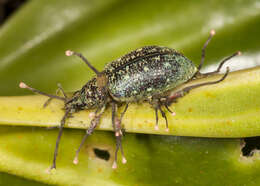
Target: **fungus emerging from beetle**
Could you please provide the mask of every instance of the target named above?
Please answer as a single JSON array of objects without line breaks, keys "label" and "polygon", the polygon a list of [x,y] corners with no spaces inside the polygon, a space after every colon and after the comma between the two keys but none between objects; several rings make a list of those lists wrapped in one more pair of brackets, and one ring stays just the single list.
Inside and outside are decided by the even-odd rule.
[{"label": "fungus emerging from beetle", "polygon": [[[219,83],[227,77],[229,70],[228,66],[225,74],[218,80],[189,86],[172,94],[170,94],[176,86],[198,78],[206,77],[218,73],[225,62],[233,57],[242,54],[237,52],[223,60],[215,71],[202,74],[200,70],[204,62],[205,54],[205,50],[216,31],[212,30],[209,37],[203,46],[201,60],[198,68],[188,59],[180,53],[172,49],[166,47],[152,46],[148,46],[137,49],[106,65],[105,69],[101,72],[91,65],[85,57],[81,54],[70,50],[66,51],[66,55],[70,56],[74,55],[79,57],[95,72],[96,76],[86,83],[81,90],[75,92],[72,97],[67,97],[60,84],[57,90],[62,92],[64,97],[44,93],[28,86],[21,81],[20,88],[26,88],[36,93],[50,97],[44,105],[45,106],[54,98],[64,101],[64,105],[65,113],[61,121],[59,128],[59,132],[56,143],[53,162],[50,169],[56,168],[56,160],[60,140],[66,119],[72,114],[81,110],[88,109],[96,109],[95,113],[90,114],[92,119],[90,125],[85,134],[74,158],[74,164],[78,164],[78,155],[87,137],[92,134],[94,130],[99,123],[102,115],[108,105],[112,106],[112,125],[115,133],[116,143],[115,159],[111,168],[117,168],[117,154],[120,148],[122,156],[122,163],[126,163],[127,161],[124,155],[122,145],[122,131],[121,122],[130,102],[143,101],[147,101],[151,104],[155,111],[156,121],[155,129],[158,130],[158,110],[166,121],[166,131],[168,131],[168,123],[166,115],[162,108],[163,105],[172,115],[176,114],[170,110],[168,106],[179,98],[182,97],[191,90],[199,87]],[[117,111],[118,103],[127,103],[124,110],[118,118]]]}]

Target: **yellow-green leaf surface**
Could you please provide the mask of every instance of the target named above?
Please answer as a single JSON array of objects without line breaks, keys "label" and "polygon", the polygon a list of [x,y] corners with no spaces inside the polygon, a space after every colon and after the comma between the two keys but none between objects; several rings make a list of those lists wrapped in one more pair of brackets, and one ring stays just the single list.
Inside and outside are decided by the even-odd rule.
[{"label": "yellow-green leaf surface", "polygon": [[[153,110],[148,103],[138,104],[130,104],[129,108],[123,120],[124,128],[128,132],[155,134],[171,134],[181,136],[220,137],[247,137],[260,135],[260,119],[259,115],[260,111],[260,67],[247,70],[232,72],[225,81],[218,84],[205,87],[194,90],[176,103],[172,104],[171,109],[176,112],[176,116],[172,116],[169,112],[168,116],[170,132],[165,132],[165,121],[161,118],[158,132],[154,129],[155,123],[155,118]],[[37,126],[51,127],[60,125],[60,121],[64,113],[63,107],[64,103],[61,101],[53,101],[47,108],[42,107],[48,98],[43,96],[12,96],[10,97],[0,97],[0,124],[7,125],[14,125]],[[90,125],[90,119],[89,114],[94,110],[87,110],[74,114],[72,118],[68,118],[67,127],[76,128],[81,128],[85,129]],[[106,112],[102,118],[98,129],[105,130],[113,130],[111,122],[111,108],[108,107]],[[218,80],[220,76],[207,78],[190,83],[177,89],[194,84]]]},{"label": "yellow-green leaf surface", "polygon": [[[78,58],[64,56],[64,51],[70,49],[82,52],[100,71],[109,62],[134,49],[146,45],[160,45],[176,48],[198,65],[202,47],[211,29],[216,29],[216,34],[206,51],[205,71],[212,70],[220,60],[240,49],[244,54],[227,63],[233,71],[249,67],[253,68],[231,73],[225,81],[220,84],[198,88],[171,106],[176,113],[174,117],[168,114],[170,130],[168,134],[200,137],[236,137],[255,136],[259,135],[260,87],[259,50],[260,5],[257,0],[242,1],[238,0],[231,1],[227,0],[214,1],[202,0],[197,1],[143,0],[124,1],[120,0],[73,0],[39,0],[28,2],[0,28],[0,120],[0,172],[0,185],[33,185],[45,183],[63,185],[253,185],[259,185],[259,153],[255,153],[253,157],[244,157],[241,153],[240,139],[220,139],[177,137],[162,135],[152,135],[157,133],[166,134],[164,120],[160,119],[159,131],[154,130],[155,115],[149,104],[132,104],[123,121],[127,132],[142,133],[154,133],[152,134],[126,134],[123,140],[124,149],[128,161],[126,165],[120,164],[117,170],[111,169],[115,149],[114,134],[108,131],[96,131],[86,142],[80,155],[80,163],[76,166],[72,164],[74,154],[84,134],[84,130],[66,129],[62,137],[57,164],[58,169],[50,174],[45,171],[50,165],[58,131],[33,126],[57,126],[62,115],[62,102],[54,101],[43,110],[42,105],[47,98],[40,96],[22,96],[31,92],[17,88],[20,81],[24,81],[34,87],[46,92],[55,92],[57,82],[61,83],[66,91],[70,92],[80,88],[93,74]],[[67,127],[78,128],[86,128],[89,123],[88,111],[83,111],[68,120]],[[101,121],[100,130],[111,130],[110,108],[109,107]],[[109,153],[109,161],[103,160],[94,153],[94,149],[103,149]],[[219,75],[192,83],[214,80],[221,77]]]}]

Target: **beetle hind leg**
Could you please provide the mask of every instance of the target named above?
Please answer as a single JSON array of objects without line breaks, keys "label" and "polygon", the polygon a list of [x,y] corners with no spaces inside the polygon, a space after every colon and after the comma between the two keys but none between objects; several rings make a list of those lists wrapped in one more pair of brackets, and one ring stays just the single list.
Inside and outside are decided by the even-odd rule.
[{"label": "beetle hind leg", "polygon": [[211,30],[210,34],[207,40],[204,44],[202,50],[201,60],[199,66],[197,67],[197,71],[193,77],[194,79],[199,78],[207,77],[208,76],[219,73],[221,69],[224,64],[225,63],[232,58],[236,56],[242,55],[241,54],[241,52],[239,51],[236,52],[230,56],[221,61],[217,69],[214,71],[206,73],[200,73],[200,69],[201,69],[204,63],[205,59],[205,52],[208,45],[212,38],[215,34],[215,30]]},{"label": "beetle hind leg", "polygon": [[229,69],[228,66],[226,72],[219,80],[206,82],[205,83],[201,83],[189,86],[182,89],[176,92],[168,97],[165,104],[168,105],[169,105],[174,102],[176,102],[177,99],[184,96],[188,93],[193,89],[198,88],[204,86],[220,83],[221,81],[225,80],[225,79],[227,76],[229,72]]}]

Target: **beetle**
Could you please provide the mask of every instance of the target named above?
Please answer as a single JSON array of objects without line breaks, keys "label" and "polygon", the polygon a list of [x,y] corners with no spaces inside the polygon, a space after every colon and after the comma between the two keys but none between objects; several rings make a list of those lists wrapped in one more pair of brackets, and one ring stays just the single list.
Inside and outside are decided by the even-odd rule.
[{"label": "beetle", "polygon": [[[122,143],[122,129],[121,125],[122,119],[128,107],[128,103],[140,101],[148,101],[154,109],[156,120],[155,129],[158,130],[158,112],[160,112],[166,123],[166,131],[168,131],[168,121],[165,112],[162,108],[163,106],[174,115],[175,113],[169,109],[169,105],[185,95],[191,90],[199,87],[218,83],[224,80],[227,76],[229,72],[228,66],[225,73],[219,80],[192,85],[184,88],[182,90],[174,91],[177,86],[195,79],[206,77],[218,73],[225,62],[233,57],[242,54],[239,51],[221,61],[218,67],[215,71],[202,74],[200,70],[204,62],[205,56],[205,49],[216,32],[212,30],[202,49],[202,54],[200,63],[197,68],[192,61],[187,58],[182,54],[173,49],[167,47],[153,46],[147,46],[137,49],[106,65],[103,71],[98,71],[82,54],[69,50],[64,53],[68,56],[75,55],[82,59],[96,75],[70,97],[68,97],[60,85],[58,85],[59,90],[63,93],[63,97],[56,95],[47,94],[31,87],[22,82],[20,84],[20,88],[26,88],[36,93],[49,97],[48,103],[53,98],[64,101],[64,107],[65,113],[60,123],[58,136],[56,142],[53,161],[50,170],[56,168],[56,158],[58,154],[59,145],[66,119],[74,113],[86,109],[96,109],[95,113],[78,149],[77,150],[73,163],[78,164],[78,155],[87,137],[92,134],[99,123],[101,117],[108,105],[112,106],[112,125],[115,133],[116,141],[116,146],[115,157],[112,168],[117,168],[117,154],[120,149],[122,156],[122,162],[126,164],[126,159],[123,152]],[[124,110],[118,118],[117,113],[117,106],[122,103],[127,103]]]}]

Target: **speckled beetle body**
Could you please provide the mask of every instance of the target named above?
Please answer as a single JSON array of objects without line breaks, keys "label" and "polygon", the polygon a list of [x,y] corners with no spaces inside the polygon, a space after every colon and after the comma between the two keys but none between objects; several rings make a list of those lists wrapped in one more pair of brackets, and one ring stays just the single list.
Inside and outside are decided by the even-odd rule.
[{"label": "speckled beetle body", "polygon": [[[106,65],[103,71],[100,72],[91,65],[86,58],[79,53],[71,51],[66,51],[67,56],[75,55],[81,58],[97,75],[86,83],[80,90],[75,92],[72,97],[68,97],[64,92],[60,85],[58,89],[62,91],[64,97],[44,93],[28,86],[21,82],[19,87],[29,89],[32,91],[49,97],[49,99],[45,104],[49,102],[53,98],[62,100],[65,104],[64,107],[65,113],[61,121],[59,129],[59,134],[56,143],[53,162],[51,169],[56,167],[56,160],[60,140],[66,119],[72,114],[81,110],[90,109],[96,109],[95,113],[88,129],[86,129],[86,133],[77,151],[73,163],[78,164],[78,155],[83,144],[88,135],[91,135],[98,124],[103,113],[109,104],[112,108],[112,125],[114,129],[116,140],[116,145],[115,160],[112,167],[117,168],[117,153],[121,149],[122,157],[122,162],[126,164],[126,159],[123,152],[122,143],[122,129],[121,125],[122,119],[128,107],[128,103],[139,101],[148,101],[152,106],[155,112],[156,120],[155,130],[158,130],[158,110],[166,122],[166,131],[168,131],[168,122],[163,106],[174,115],[176,114],[170,110],[168,106],[177,99],[183,96],[191,90],[198,87],[218,83],[224,80],[228,74],[229,68],[222,78],[217,81],[208,82],[189,86],[170,94],[168,93],[174,90],[175,87],[193,79],[205,77],[219,72],[224,63],[231,58],[241,53],[237,52],[223,60],[216,71],[202,74],[199,72],[204,61],[205,53],[205,49],[215,32],[213,30],[203,47],[200,65],[197,68],[188,58],[174,50],[166,47],[152,46],[148,46],[137,49]],[[117,107],[119,103],[126,103],[125,109],[119,118],[117,115]]]},{"label": "speckled beetle body", "polygon": [[188,59],[181,54],[174,50],[166,47],[152,46],[146,46],[133,51],[118,59],[106,65],[105,70],[106,77],[108,78],[108,89],[110,94],[114,100],[121,102],[133,102],[139,100],[144,100],[150,97],[155,95],[159,95],[187,81],[196,73],[197,69],[193,63]]}]

